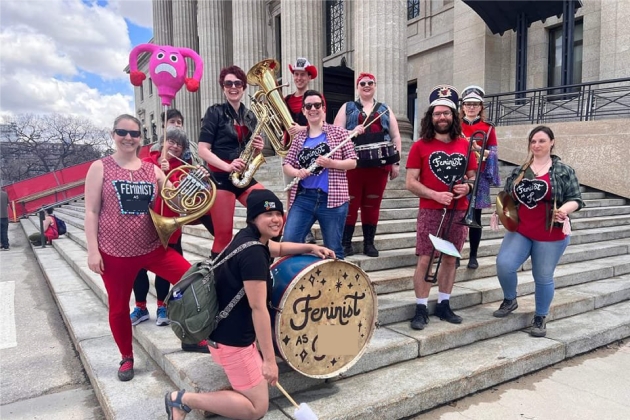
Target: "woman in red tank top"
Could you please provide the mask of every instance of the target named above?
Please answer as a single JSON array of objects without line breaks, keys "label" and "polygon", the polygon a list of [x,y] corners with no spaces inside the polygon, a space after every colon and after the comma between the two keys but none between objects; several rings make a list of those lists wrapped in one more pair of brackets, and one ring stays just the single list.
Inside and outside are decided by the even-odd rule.
[{"label": "woman in red tank top", "polygon": [[140,120],[130,115],[124,114],[115,119],[112,135],[116,148],[116,153],[92,163],[86,177],[85,188],[85,205],[86,209],[85,226],[89,269],[102,277],[108,295],[109,321],[113,336],[122,356],[118,376],[121,381],[129,381],[134,377],[131,321],[129,315],[129,300],[136,275],[142,267],[175,284],[191,265],[172,248],[162,247],[148,211],[163,186],[168,182],[162,170],[149,162],[144,162],[138,158],[137,151],[142,144]]}]

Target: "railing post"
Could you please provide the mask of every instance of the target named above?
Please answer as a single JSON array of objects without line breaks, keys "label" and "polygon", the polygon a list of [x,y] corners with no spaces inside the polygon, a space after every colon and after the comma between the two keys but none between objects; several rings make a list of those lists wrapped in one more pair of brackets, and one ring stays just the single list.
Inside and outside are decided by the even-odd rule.
[{"label": "railing post", "polygon": [[45,219],[45,212],[43,208],[42,208],[39,213],[40,229],[40,237],[41,247],[44,248],[46,243],[44,232],[43,223]]}]

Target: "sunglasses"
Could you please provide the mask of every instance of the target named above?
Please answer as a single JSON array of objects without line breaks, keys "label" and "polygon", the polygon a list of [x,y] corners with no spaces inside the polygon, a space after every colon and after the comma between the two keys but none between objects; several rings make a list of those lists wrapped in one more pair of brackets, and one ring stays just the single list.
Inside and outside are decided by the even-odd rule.
[{"label": "sunglasses", "polygon": [[241,80],[237,80],[233,81],[228,80],[223,82],[223,87],[230,88],[234,87],[239,88],[243,86],[243,82]]},{"label": "sunglasses", "polygon": [[372,86],[376,83],[373,81],[362,81],[358,84],[362,87],[368,86]]},{"label": "sunglasses", "polygon": [[129,134],[132,138],[136,138],[140,137],[141,133],[140,131],[136,130],[116,129],[114,129],[114,131],[117,135],[121,137],[125,137]]},{"label": "sunglasses", "polygon": [[310,109],[314,108],[317,110],[318,110],[322,107],[323,103],[321,102],[317,103],[312,103],[304,104],[304,108],[307,110],[312,110]]}]

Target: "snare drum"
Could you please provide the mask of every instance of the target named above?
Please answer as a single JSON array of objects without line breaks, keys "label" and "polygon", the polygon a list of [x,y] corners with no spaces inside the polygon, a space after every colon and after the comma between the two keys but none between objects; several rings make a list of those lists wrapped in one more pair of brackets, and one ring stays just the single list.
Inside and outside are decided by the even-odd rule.
[{"label": "snare drum", "polygon": [[271,274],[274,282],[271,302],[273,307],[271,313],[274,343],[278,354],[295,370],[308,377],[324,379],[336,376],[350,369],[362,356],[372,336],[377,320],[377,297],[370,280],[364,271],[354,264],[340,260],[323,259],[310,255],[300,255],[282,258],[272,265]]},{"label": "snare drum", "polygon": [[400,160],[400,156],[393,143],[387,140],[386,142],[374,143],[355,146],[355,151],[358,157],[357,167],[361,168],[383,166],[395,163]]}]

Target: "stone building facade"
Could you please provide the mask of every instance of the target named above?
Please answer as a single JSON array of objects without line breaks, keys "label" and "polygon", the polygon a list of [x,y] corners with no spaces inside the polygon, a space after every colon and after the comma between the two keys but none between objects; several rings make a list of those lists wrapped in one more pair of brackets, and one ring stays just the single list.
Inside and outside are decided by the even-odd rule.
[{"label": "stone building facade", "polygon": [[[461,0],[327,0],[237,0],[215,1],[183,0],[153,0],[154,42],[196,49],[204,60],[205,72],[199,92],[191,94],[182,89],[174,102],[186,117],[186,128],[193,139],[198,137],[199,121],[208,105],[224,100],[217,81],[220,68],[233,63],[247,70],[258,61],[271,57],[281,61],[282,83],[293,84],[287,66],[299,56],[305,56],[320,69],[320,76],[315,80],[314,88],[324,91],[329,103],[329,118],[342,103],[354,97],[354,74],[365,70],[375,74],[378,81],[377,99],[390,105],[400,121],[404,138],[415,137],[420,116],[426,108],[428,93],[437,84],[448,83],[461,89],[470,84],[482,85],[488,94],[515,91],[516,35],[512,30],[501,35],[492,34],[482,19]],[[629,77],[630,70],[630,0],[584,0],[577,10],[574,49],[574,81],[578,83]],[[528,29],[527,89],[558,85],[558,43],[562,36],[562,17],[552,17],[543,22],[534,22]],[[159,122],[159,98],[145,85],[136,89],[136,111],[148,124],[151,118]],[[286,95],[292,90],[292,86],[284,89]]]}]

